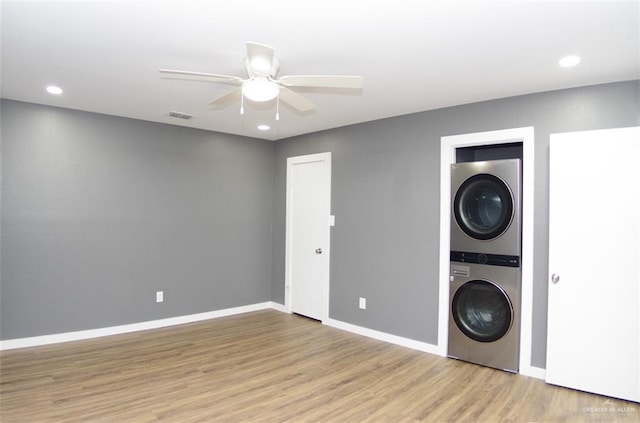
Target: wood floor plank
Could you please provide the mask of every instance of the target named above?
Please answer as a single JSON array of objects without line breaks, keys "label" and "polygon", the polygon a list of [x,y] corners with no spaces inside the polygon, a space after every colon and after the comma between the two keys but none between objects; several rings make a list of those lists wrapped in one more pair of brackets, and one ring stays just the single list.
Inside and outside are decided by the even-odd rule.
[{"label": "wood floor plank", "polygon": [[491,422],[640,422],[640,404],[618,400],[548,385],[543,381],[432,355],[363,337],[325,326],[303,317],[268,310],[174,327],[55,345],[0,352],[0,420],[4,423],[21,422],[136,422]]}]

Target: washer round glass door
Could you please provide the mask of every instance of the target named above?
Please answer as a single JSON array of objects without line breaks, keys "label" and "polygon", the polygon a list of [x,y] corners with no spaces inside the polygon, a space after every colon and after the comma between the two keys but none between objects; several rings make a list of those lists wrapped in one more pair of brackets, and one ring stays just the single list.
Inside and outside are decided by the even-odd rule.
[{"label": "washer round glass door", "polygon": [[477,174],[469,178],[462,183],[456,193],[453,206],[455,219],[460,228],[468,235],[475,239],[482,240],[488,240],[496,238],[506,231],[512,221],[514,206],[513,197],[509,188],[500,178],[489,174]]},{"label": "washer round glass door", "polygon": [[504,290],[492,282],[481,280],[472,280],[462,285],[454,294],[451,308],[452,316],[458,328],[468,337],[480,342],[492,342],[501,338],[509,332],[513,321],[514,315],[512,304]]}]

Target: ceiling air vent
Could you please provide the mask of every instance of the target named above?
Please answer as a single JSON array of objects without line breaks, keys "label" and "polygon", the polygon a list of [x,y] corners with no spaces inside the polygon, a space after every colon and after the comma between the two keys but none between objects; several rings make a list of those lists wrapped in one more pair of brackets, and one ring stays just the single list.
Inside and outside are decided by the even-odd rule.
[{"label": "ceiling air vent", "polygon": [[169,114],[170,117],[181,119],[188,120],[193,118],[193,115],[192,115],[185,113],[174,111],[170,111]]}]

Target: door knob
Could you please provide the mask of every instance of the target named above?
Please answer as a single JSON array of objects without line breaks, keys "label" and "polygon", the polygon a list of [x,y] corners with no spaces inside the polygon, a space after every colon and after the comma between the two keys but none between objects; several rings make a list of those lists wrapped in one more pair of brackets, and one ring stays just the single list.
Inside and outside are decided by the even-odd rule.
[{"label": "door knob", "polygon": [[322,250],[321,248],[317,248],[315,251],[316,254],[322,254]]},{"label": "door knob", "polygon": [[560,276],[555,273],[554,272],[551,276],[551,280],[554,284],[559,282],[560,278]]}]

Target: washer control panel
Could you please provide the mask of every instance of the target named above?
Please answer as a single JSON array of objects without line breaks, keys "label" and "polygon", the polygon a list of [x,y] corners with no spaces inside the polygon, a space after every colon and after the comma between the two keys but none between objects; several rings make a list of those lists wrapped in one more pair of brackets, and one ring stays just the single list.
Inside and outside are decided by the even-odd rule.
[{"label": "washer control panel", "polygon": [[490,254],[454,251],[450,251],[450,262],[468,263],[510,267],[520,267],[520,256]]}]

